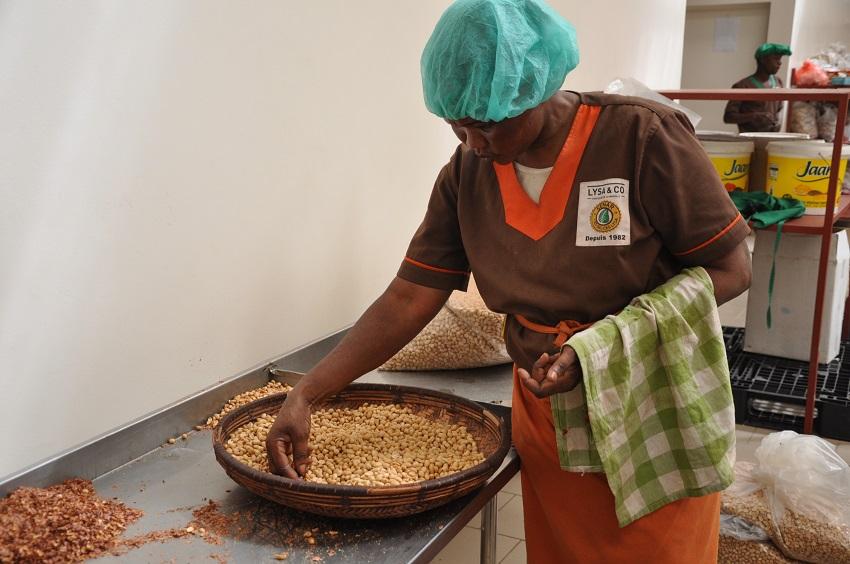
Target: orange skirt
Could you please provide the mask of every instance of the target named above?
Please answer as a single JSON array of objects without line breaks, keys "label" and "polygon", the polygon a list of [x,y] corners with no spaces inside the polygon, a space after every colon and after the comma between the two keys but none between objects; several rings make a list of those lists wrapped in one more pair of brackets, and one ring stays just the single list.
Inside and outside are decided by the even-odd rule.
[{"label": "orange skirt", "polygon": [[671,503],[623,528],[619,528],[614,509],[614,498],[609,488],[604,474],[568,472],[561,470],[557,454],[550,400],[537,398],[522,385],[514,370],[514,386],[512,406],[513,441],[521,459],[521,475],[527,556],[529,564],[560,563],[643,563],[662,564],[671,563],[704,564],[717,562],[720,503],[720,494],[684,499]]}]

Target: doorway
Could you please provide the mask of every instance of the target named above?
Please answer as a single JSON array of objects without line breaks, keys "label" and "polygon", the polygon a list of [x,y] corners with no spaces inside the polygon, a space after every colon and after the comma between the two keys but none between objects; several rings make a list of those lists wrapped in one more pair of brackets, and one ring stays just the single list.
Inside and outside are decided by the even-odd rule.
[{"label": "doorway", "polygon": [[[732,84],[755,71],[754,51],[767,39],[770,9],[770,3],[737,4],[718,6],[688,6],[686,13],[682,76],[681,84],[683,89],[730,88]],[[703,118],[698,129],[738,132],[735,124],[724,124],[722,119],[726,101],[686,101],[685,105],[700,114]]]}]

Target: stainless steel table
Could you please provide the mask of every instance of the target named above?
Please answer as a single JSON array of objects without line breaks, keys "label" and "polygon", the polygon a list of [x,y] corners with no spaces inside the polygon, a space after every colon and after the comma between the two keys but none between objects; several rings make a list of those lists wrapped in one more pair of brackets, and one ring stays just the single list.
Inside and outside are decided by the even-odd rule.
[{"label": "stainless steel table", "polygon": [[[386,563],[430,561],[480,510],[482,514],[481,561],[488,564],[495,562],[496,520],[495,495],[519,470],[519,460],[512,449],[498,470],[479,491],[432,511],[401,519],[360,521],[328,519],[297,512],[260,499],[234,483],[214,460],[210,431],[191,431],[186,439],[162,448],[167,439],[186,432],[218,410],[225,400],[242,391],[262,385],[270,378],[291,381],[292,373],[306,371],[338,342],[344,331],[292,352],[269,365],[264,365],[177,402],[161,410],[0,481],[0,497],[21,485],[46,486],[74,476],[92,479],[98,492],[105,497],[114,497],[145,512],[145,516],[125,533],[129,536],[186,525],[192,518],[192,510],[214,500],[225,514],[237,512],[249,517],[244,535],[222,538],[223,544],[217,547],[196,536],[149,544],[119,557],[104,557],[98,560],[128,562],[185,562],[219,557],[232,562],[272,561],[273,554],[289,552],[288,562],[365,562]],[[444,372],[369,373],[359,381],[410,385],[451,392],[486,404],[509,420],[511,373],[509,365],[482,369]],[[292,533],[306,526],[317,528],[316,544],[292,543]],[[334,536],[325,535],[324,531],[336,531]]]}]

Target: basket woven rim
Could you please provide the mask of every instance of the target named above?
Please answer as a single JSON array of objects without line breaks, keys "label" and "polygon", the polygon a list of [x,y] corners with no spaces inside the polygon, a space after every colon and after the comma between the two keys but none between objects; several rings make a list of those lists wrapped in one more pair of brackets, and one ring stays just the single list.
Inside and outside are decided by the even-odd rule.
[{"label": "basket woven rim", "polygon": [[408,394],[432,397],[460,404],[479,412],[496,423],[499,431],[499,447],[480,463],[467,469],[438,478],[396,486],[360,486],[340,484],[325,484],[290,478],[258,470],[236,459],[225,447],[224,429],[236,418],[265,404],[280,406],[287,396],[285,392],[266,396],[234,409],[223,417],[213,431],[213,446],[216,458],[227,472],[229,466],[253,480],[272,487],[301,492],[333,496],[360,497],[379,495],[425,494],[458,483],[471,476],[488,475],[497,469],[509,451],[511,443],[508,426],[504,417],[472,400],[444,392],[422,388],[390,384],[351,384],[322,403],[328,403],[347,393],[361,391],[373,391],[393,393],[397,395]]}]

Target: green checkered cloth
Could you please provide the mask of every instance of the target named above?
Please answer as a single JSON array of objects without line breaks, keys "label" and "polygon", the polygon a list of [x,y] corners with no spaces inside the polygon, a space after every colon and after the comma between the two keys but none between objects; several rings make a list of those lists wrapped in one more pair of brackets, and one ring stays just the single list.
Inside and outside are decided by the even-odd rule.
[{"label": "green checkered cloth", "polygon": [[616,513],[621,527],[677,499],[704,495],[725,489],[733,480],[735,453],[734,407],[724,343],[711,280],[703,268],[689,268],[650,293],[638,297],[620,313],[605,318],[566,342],[576,351],[583,370],[583,384],[570,392],[551,396],[560,466],[567,471],[604,472],[615,499]]}]

